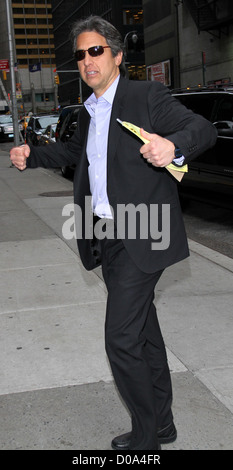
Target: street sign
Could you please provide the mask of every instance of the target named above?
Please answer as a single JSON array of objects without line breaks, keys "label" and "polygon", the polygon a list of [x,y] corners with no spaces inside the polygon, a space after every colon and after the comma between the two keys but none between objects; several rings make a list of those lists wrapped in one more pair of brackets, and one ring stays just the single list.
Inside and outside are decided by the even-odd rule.
[{"label": "street sign", "polygon": [[3,60],[0,60],[0,70],[6,70],[8,69],[9,71],[9,60],[5,59],[1,59]]}]

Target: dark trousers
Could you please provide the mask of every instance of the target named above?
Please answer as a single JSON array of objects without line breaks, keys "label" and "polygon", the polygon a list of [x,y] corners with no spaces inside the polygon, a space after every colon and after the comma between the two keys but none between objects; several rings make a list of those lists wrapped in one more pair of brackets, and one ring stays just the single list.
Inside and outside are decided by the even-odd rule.
[{"label": "dark trousers", "polygon": [[163,271],[149,274],[142,272],[134,263],[127,253],[121,240],[109,240],[105,239],[101,241],[102,270],[108,293],[105,331],[106,349],[114,379],[121,395],[129,410],[132,418],[132,434],[130,449],[134,450],[155,449],[157,444],[157,429],[170,423],[173,419],[171,410],[172,394],[171,380],[164,343],[161,333],[154,304],[154,289]]}]

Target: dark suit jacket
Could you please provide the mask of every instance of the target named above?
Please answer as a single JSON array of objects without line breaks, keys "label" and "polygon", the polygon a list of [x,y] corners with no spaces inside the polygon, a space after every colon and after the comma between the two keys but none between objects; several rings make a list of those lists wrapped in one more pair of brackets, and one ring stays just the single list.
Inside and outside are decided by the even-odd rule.
[{"label": "dark suit jacket", "polygon": [[[187,109],[171,96],[169,90],[158,82],[129,81],[121,76],[113,104],[108,137],[107,170],[107,192],[110,204],[114,212],[114,219],[117,223],[118,208],[129,204],[149,209],[151,205],[158,208],[159,231],[165,230],[166,210],[169,211],[170,233],[167,237],[169,243],[167,247],[162,249],[162,240],[155,241],[155,236],[148,231],[148,237],[140,236],[140,223],[137,224],[136,239],[126,238],[122,240],[128,252],[140,269],[148,273],[160,270],[187,257],[189,252],[177,190],[177,181],[163,168],[156,168],[146,162],[139,152],[142,143],[137,137],[126,130],[117,122],[117,118],[133,123],[151,133],[156,133],[168,139],[181,149],[187,163],[213,145],[216,141],[217,133],[213,125],[200,116]],[[74,202],[81,207],[83,216],[83,238],[77,241],[81,259],[86,269],[90,270],[96,267],[96,259],[93,255],[92,244],[84,232],[85,222],[85,197],[90,195],[90,189],[88,175],[88,162],[86,154],[86,143],[90,118],[84,106],[79,115],[79,126],[70,141],[64,144],[60,142],[50,146],[38,148],[32,148],[30,156],[27,161],[27,167],[57,167],[75,163],[77,167],[74,176]]]}]

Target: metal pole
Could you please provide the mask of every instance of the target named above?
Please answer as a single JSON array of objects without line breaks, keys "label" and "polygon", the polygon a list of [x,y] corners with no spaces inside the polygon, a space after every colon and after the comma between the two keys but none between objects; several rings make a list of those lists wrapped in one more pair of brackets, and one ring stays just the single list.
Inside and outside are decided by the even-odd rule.
[{"label": "metal pole", "polygon": [[177,0],[175,4],[174,4],[176,11],[176,39],[177,37],[176,46],[177,52],[176,57],[176,61],[177,67],[175,67],[175,88],[180,88],[181,86],[181,76],[180,69],[181,71],[180,62],[180,34],[179,15],[179,7],[181,3],[182,5],[182,1],[178,0]]},{"label": "metal pole", "polygon": [[16,90],[15,71],[14,48],[14,35],[12,19],[12,7],[11,0],[6,0],[7,25],[8,29],[9,45],[10,65],[11,87],[11,95],[12,113],[14,133],[14,143],[17,147],[20,143],[20,137],[18,121],[18,114],[17,105]]},{"label": "metal pole", "polygon": [[36,112],[36,107],[35,96],[35,92],[34,83],[31,83],[31,95],[32,107],[32,111],[34,115]]},{"label": "metal pole", "polygon": [[206,53],[204,52],[202,52],[202,68],[203,82],[204,87],[205,85],[205,80],[206,64]]}]

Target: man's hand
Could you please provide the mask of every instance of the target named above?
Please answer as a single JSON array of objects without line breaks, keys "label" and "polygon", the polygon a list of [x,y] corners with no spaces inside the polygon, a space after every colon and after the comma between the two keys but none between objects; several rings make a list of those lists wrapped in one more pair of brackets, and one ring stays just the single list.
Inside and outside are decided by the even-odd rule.
[{"label": "man's hand", "polygon": [[22,171],[23,170],[26,168],[26,159],[29,157],[30,153],[30,147],[26,144],[21,146],[12,148],[10,152],[10,158],[13,165],[17,168]]},{"label": "man's hand", "polygon": [[151,164],[157,167],[164,167],[170,164],[174,158],[174,154],[175,146],[172,142],[156,134],[152,134],[148,133],[142,129],[140,130],[142,137],[147,139],[150,143],[145,144],[141,147],[140,152],[147,161]]}]

